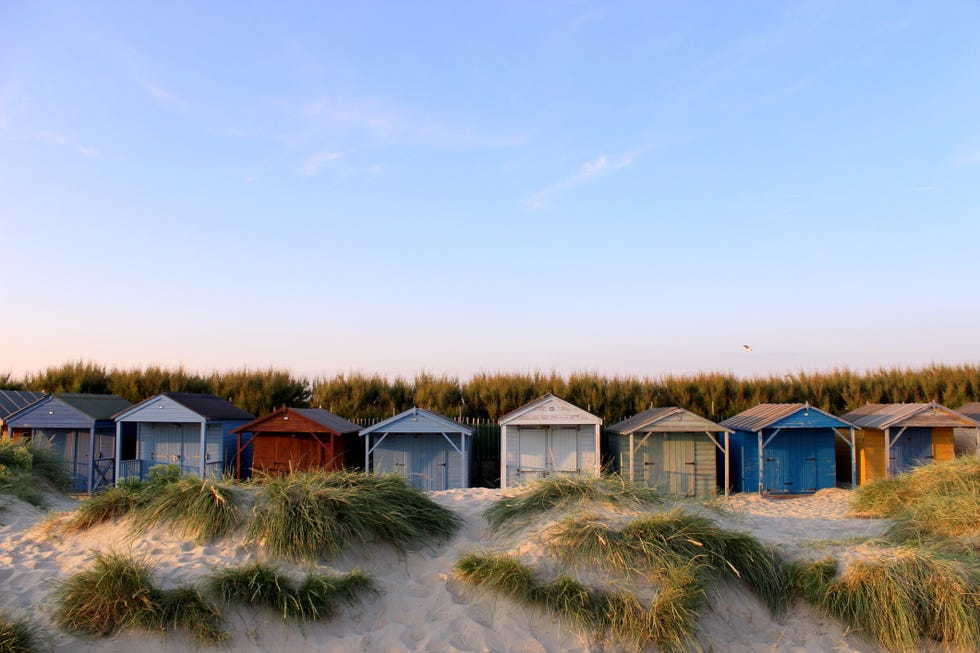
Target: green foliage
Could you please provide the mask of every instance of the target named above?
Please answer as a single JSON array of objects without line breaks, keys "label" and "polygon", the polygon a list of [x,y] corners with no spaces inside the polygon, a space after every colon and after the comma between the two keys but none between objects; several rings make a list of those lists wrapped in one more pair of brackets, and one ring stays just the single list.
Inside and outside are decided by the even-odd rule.
[{"label": "green foliage", "polygon": [[662,651],[679,651],[695,646],[697,610],[704,603],[705,595],[699,579],[689,566],[675,567],[665,577],[662,586],[650,607],[644,607],[634,595],[626,591],[608,592],[591,588],[567,576],[559,576],[546,583],[538,582],[532,571],[511,556],[471,553],[459,558],[454,568],[458,577],[473,584],[498,592],[525,606],[543,607],[575,623],[584,634],[613,642],[625,640],[640,648],[652,642]]},{"label": "green foliage", "polygon": [[688,514],[676,509],[669,512],[633,520],[620,529],[611,528],[593,516],[564,520],[550,534],[547,541],[547,549],[559,559],[572,564],[598,566],[629,575],[642,574],[657,582],[678,574],[678,569],[688,568],[705,581],[715,576],[725,576],[742,581],[777,615],[788,606],[792,584],[792,575],[774,552],[749,535],[722,529],[704,516]]},{"label": "green foliage", "polygon": [[351,472],[326,473],[309,471],[269,478],[259,486],[249,537],[274,554],[313,561],[337,555],[351,543],[386,542],[400,549],[411,543],[433,544],[448,539],[461,526],[461,519],[450,510],[439,505],[396,475],[375,476]]},{"label": "green foliage", "polygon": [[597,477],[582,475],[554,476],[539,480],[522,488],[514,494],[499,499],[484,512],[492,533],[509,523],[523,524],[530,517],[552,509],[561,508],[574,503],[599,502],[617,505],[636,505],[657,503],[663,500],[663,496],[655,489],[638,485],[618,475]]},{"label": "green foliage", "polygon": [[44,638],[40,626],[25,618],[15,618],[0,610],[0,653],[39,653],[42,649],[42,642]]},{"label": "green foliage", "polygon": [[148,563],[115,552],[103,553],[96,552],[91,568],[79,572],[61,582],[55,593],[54,621],[67,630],[84,634],[106,636],[125,629],[165,630],[180,627],[190,630],[198,640],[217,642],[228,635],[220,631],[221,614],[217,607],[205,599],[194,589],[182,587],[169,590],[160,590],[153,585],[151,568]]},{"label": "green foliage", "polygon": [[181,478],[181,469],[175,465],[160,465],[150,469],[147,480],[127,479],[121,481],[118,486],[109,488],[84,500],[74,512],[63,528],[68,533],[84,531],[98,524],[132,514],[146,508],[149,503],[160,494],[167,494],[166,488],[178,482]]},{"label": "green foliage", "polygon": [[888,650],[904,653],[918,650],[924,640],[933,639],[960,650],[974,650],[980,639],[980,588],[963,567],[916,550],[904,549],[878,561],[860,561],[852,563],[839,578],[835,577],[837,563],[830,559],[802,566],[797,574],[797,586],[806,597],[825,612],[851,627],[864,631]]},{"label": "green foliage", "polygon": [[657,378],[606,377],[593,372],[571,374],[566,377],[553,373],[480,373],[467,380],[421,372],[412,379],[353,374],[307,380],[273,368],[265,370],[244,369],[201,374],[155,366],[119,370],[79,361],[29,374],[21,381],[0,374],[0,386],[53,391],[115,393],[135,403],[160,392],[181,391],[216,394],[259,416],[282,404],[321,406],[349,418],[384,418],[417,405],[449,415],[493,420],[535,398],[551,392],[593,412],[611,423],[653,406],[677,405],[714,420],[724,419],[762,402],[806,402],[836,415],[868,403],[918,402],[934,400],[952,407],[980,398],[980,365],[933,365],[919,369],[880,369],[860,374],[849,370],[749,378],[714,372],[687,376],[669,375]]},{"label": "green foliage", "polygon": [[63,460],[46,447],[37,445],[25,440],[0,439],[0,491],[18,498],[37,507],[45,508],[44,490],[53,491],[65,489],[69,483],[67,468]]},{"label": "green foliage", "polygon": [[359,601],[362,594],[378,591],[375,582],[367,575],[356,569],[348,574],[339,576],[311,573],[298,585],[284,574],[264,563],[255,563],[216,571],[207,581],[211,591],[227,603],[238,602],[253,606],[262,606],[270,608],[282,615],[283,620],[292,619],[307,621],[327,619],[333,616],[340,605],[350,605]]},{"label": "green foliage", "polygon": [[930,543],[953,541],[980,553],[980,459],[973,456],[963,456],[950,461],[944,461],[916,467],[891,479],[876,481],[857,488],[851,508],[853,512],[864,516],[890,518],[894,523],[887,535],[900,542]]}]

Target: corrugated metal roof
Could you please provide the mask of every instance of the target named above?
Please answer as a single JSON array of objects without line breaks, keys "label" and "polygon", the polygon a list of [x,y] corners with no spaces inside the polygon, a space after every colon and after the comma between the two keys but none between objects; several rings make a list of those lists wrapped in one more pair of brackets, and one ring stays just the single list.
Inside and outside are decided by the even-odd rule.
[{"label": "corrugated metal roof", "polygon": [[976,421],[980,421],[980,402],[972,402],[964,405],[957,409],[958,412]]},{"label": "corrugated metal roof", "polygon": [[360,436],[376,433],[412,433],[417,432],[419,425],[419,419],[426,421],[437,429],[455,433],[464,433],[472,436],[473,430],[449,418],[434,412],[414,407],[376,424],[365,428],[359,431]]},{"label": "corrugated metal roof", "polygon": [[953,411],[934,402],[926,403],[868,404],[846,414],[843,418],[864,429],[875,429],[879,430],[899,426],[924,412],[934,410],[948,416],[947,425],[941,420],[935,420],[932,425],[938,427],[947,426],[951,427],[960,426],[966,426],[965,421],[973,421],[968,415],[958,415]]},{"label": "corrugated metal roof", "polygon": [[[691,418],[692,422],[697,422],[703,425],[708,424],[716,427],[715,431],[722,432],[730,430],[707,419],[680,407],[655,407],[642,412],[609,427],[610,431],[626,435],[626,434],[645,431],[656,430],[656,425],[671,417],[682,414]],[[705,430],[698,427],[698,431]]]},{"label": "corrugated metal roof", "polygon": [[252,420],[255,416],[216,395],[181,392],[168,392],[162,394],[209,420]]},{"label": "corrugated metal roof", "polygon": [[14,413],[32,404],[41,399],[46,395],[42,392],[11,390],[0,390],[0,421],[4,420]]},{"label": "corrugated metal roof", "polygon": [[[282,432],[291,427],[278,418],[288,419],[288,413],[293,413],[318,425],[325,431],[338,434],[355,433],[361,430],[360,426],[328,411],[320,408],[295,408],[283,406],[270,413],[257,418],[232,430],[233,433],[258,431],[263,432]],[[278,428],[272,428],[273,423]]]},{"label": "corrugated metal roof", "polygon": [[130,402],[117,395],[111,394],[64,393],[55,393],[57,399],[95,420],[109,420],[116,414],[131,406]]},{"label": "corrugated metal roof", "polygon": [[815,411],[832,419],[841,422],[841,426],[851,426],[852,422],[845,417],[837,417],[806,403],[764,403],[758,405],[721,422],[720,425],[728,428],[756,432],[768,427],[802,410]]}]

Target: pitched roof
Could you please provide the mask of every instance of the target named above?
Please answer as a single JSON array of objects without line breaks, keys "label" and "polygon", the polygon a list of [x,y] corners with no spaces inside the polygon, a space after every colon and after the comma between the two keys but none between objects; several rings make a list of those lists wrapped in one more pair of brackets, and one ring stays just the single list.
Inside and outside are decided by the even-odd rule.
[{"label": "pitched roof", "polygon": [[980,421],[980,402],[972,402],[964,405],[957,409],[957,412],[968,417],[975,420]]},{"label": "pitched roof", "polygon": [[[324,431],[338,434],[357,433],[362,427],[329,411],[319,408],[293,408],[284,406],[268,414],[257,418],[243,425],[233,429],[232,433],[256,431],[263,431],[262,425],[269,420],[277,418],[286,413],[293,413],[320,426]],[[272,432],[280,430],[266,424],[266,429],[272,428]],[[278,426],[286,427],[288,423],[284,423]]]},{"label": "pitched roof", "polygon": [[59,400],[86,415],[96,420],[109,420],[116,414],[131,406],[130,402],[114,394],[66,393],[59,393],[54,396]]},{"label": "pitched roof", "polygon": [[[868,404],[846,414],[842,417],[862,428],[879,430],[897,426],[970,427],[978,425],[976,421],[967,415],[954,411],[934,402],[924,403]],[[916,424],[910,422],[922,422]]]},{"label": "pitched roof", "polygon": [[449,418],[434,412],[414,407],[376,424],[360,430],[359,435],[363,436],[374,432],[387,433],[404,433],[427,432],[435,433],[444,432],[463,433],[470,436],[473,430]]},{"label": "pitched roof", "polygon": [[43,398],[46,393],[31,391],[7,390],[0,390],[0,420],[4,420],[11,415]]},{"label": "pitched roof", "polygon": [[[654,407],[608,427],[610,431],[624,435],[638,432],[667,430],[672,431],[689,430],[701,432],[708,430],[722,432],[730,430],[688,410],[678,407]],[[690,418],[688,422],[681,421],[686,417]]]},{"label": "pitched roof", "polygon": [[732,429],[757,432],[774,424],[802,410],[809,411],[814,411],[840,423],[842,427],[851,425],[849,420],[831,415],[806,403],[762,403],[721,422],[720,425]]},{"label": "pitched roof", "polygon": [[203,394],[183,392],[168,392],[163,394],[178,403],[209,420],[250,420],[254,418],[252,414],[213,394]]},{"label": "pitched roof", "polygon": [[[601,424],[603,419],[551,393],[547,394],[503,415],[498,419],[498,423],[503,424],[514,421],[522,416],[532,413],[537,409],[549,403],[554,403],[558,405],[558,409],[573,413],[579,415],[582,419],[582,423]],[[555,410],[555,406],[548,409]]]}]

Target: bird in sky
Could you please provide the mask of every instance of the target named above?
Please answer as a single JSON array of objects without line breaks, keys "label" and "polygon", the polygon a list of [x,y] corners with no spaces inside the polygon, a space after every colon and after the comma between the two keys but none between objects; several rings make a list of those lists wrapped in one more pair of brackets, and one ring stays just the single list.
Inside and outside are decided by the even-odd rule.
[{"label": "bird in sky", "polygon": [[745,352],[750,352],[752,351],[752,347],[751,346],[747,344],[743,344],[743,348]]}]

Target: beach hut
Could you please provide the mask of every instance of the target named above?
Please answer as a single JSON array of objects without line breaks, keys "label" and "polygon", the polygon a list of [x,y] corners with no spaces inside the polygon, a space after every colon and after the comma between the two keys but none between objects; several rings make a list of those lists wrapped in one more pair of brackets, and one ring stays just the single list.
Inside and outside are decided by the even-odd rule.
[{"label": "beach hut", "polygon": [[[961,427],[954,429],[954,453],[957,455],[975,455],[980,456],[980,428],[973,428]],[[980,422],[980,402],[972,402],[964,405],[957,409],[957,412],[975,421]]]},{"label": "beach hut", "polygon": [[[725,462],[728,458],[730,430],[680,407],[658,407],[649,409],[609,427],[608,449],[620,474],[629,480],[645,486],[658,486],[670,493],[688,496],[710,496],[716,494],[718,485],[716,462],[719,454]],[[727,478],[723,478],[723,487],[727,490],[729,483]],[[721,469],[728,470],[727,463]]]},{"label": "beach hut", "polygon": [[[117,432],[116,447],[116,479],[136,478],[143,480],[153,466],[173,464],[179,466],[182,473],[201,477],[222,475],[225,467],[225,455],[234,453],[235,436],[230,434],[233,429],[254,419],[253,415],[214,395],[179,392],[169,392],[156,395],[117,414],[115,418]],[[135,424],[135,446],[131,452],[123,452],[121,434],[128,424]]]},{"label": "beach hut", "polygon": [[321,408],[292,408],[283,406],[273,412],[233,429],[231,433],[236,436],[235,467],[237,478],[251,477],[253,473],[276,474],[313,469],[330,471],[350,465],[348,444],[352,436],[356,437],[360,426]]},{"label": "beach hut", "polygon": [[926,403],[884,404],[869,404],[848,413],[842,418],[861,428],[856,441],[856,449],[858,453],[858,482],[863,484],[872,480],[888,478],[918,464],[952,459],[954,455],[953,429],[959,427],[976,428],[979,422],[934,402]]},{"label": "beach hut", "polygon": [[415,407],[362,430],[358,433],[364,440],[365,462],[365,473],[397,473],[418,489],[430,491],[469,487],[469,450],[468,441],[472,434],[471,429],[437,413]]},{"label": "beach hut", "polygon": [[[14,439],[23,437],[53,449],[64,459],[71,475],[73,491],[90,493],[114,484],[116,428],[112,417],[132,404],[117,395],[106,394],[56,393],[45,397],[8,416],[8,427]],[[123,438],[131,433],[123,432]]]},{"label": "beach hut", "polygon": [[724,427],[732,429],[729,463],[731,484],[734,491],[756,491],[760,493],[778,495],[806,494],[837,486],[835,440],[839,439],[847,443],[851,453],[852,483],[854,476],[854,427],[849,421],[833,416],[806,403],[787,403],[783,404],[760,404],[720,423]]},{"label": "beach hut", "polygon": [[11,435],[8,431],[6,421],[9,416],[18,411],[43,398],[46,394],[42,392],[10,390],[0,390],[0,437],[10,437]]},{"label": "beach hut", "polygon": [[553,475],[572,474],[598,475],[600,467],[599,448],[602,419],[552,394],[547,394],[499,418],[501,449],[501,488],[511,487]]}]

